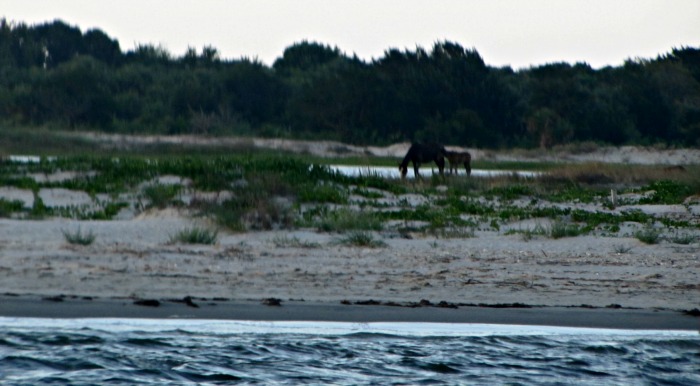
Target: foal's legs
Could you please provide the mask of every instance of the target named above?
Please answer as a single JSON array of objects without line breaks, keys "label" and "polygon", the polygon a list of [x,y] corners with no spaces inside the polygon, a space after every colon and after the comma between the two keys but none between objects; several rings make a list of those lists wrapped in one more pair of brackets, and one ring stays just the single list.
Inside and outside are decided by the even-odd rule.
[{"label": "foal's legs", "polygon": [[469,161],[465,161],[464,164],[465,169],[468,177],[469,175],[470,177],[471,171],[470,163]]}]

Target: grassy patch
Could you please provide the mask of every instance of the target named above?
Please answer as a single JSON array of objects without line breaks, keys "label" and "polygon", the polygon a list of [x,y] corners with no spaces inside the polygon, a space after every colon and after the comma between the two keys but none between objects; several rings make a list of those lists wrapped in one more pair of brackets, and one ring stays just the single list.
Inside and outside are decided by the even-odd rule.
[{"label": "grassy patch", "polygon": [[693,194],[693,188],[686,184],[680,182],[668,180],[663,180],[661,181],[656,181],[640,189],[640,192],[652,190],[652,194],[639,200],[640,204],[681,204],[685,198]]},{"label": "grassy patch", "polygon": [[349,196],[346,188],[342,186],[338,186],[330,184],[317,184],[314,183],[310,184],[303,184],[298,190],[297,197],[300,203],[308,203],[312,202],[319,203],[346,204]]},{"label": "grassy patch", "polygon": [[170,243],[199,244],[211,245],[217,243],[218,231],[195,226],[190,228],[185,228],[179,231],[175,234],[171,236],[169,241]]},{"label": "grassy patch", "polygon": [[177,203],[173,202],[175,198],[179,193],[182,187],[179,185],[161,184],[151,184],[153,185],[146,186],[143,191],[144,196],[150,201],[150,207],[155,207],[159,209],[163,209]]},{"label": "grassy patch", "polygon": [[688,245],[694,243],[698,240],[698,237],[689,233],[685,233],[677,232],[674,235],[669,238],[670,241],[675,244]]},{"label": "grassy patch", "polygon": [[437,230],[433,228],[431,233],[440,238],[447,239],[459,239],[474,238],[475,236],[474,228],[470,227],[448,227]]},{"label": "grassy patch", "polygon": [[307,241],[303,241],[296,237],[280,236],[275,236],[271,241],[276,247],[281,248],[320,248],[321,246],[319,243]]},{"label": "grassy patch", "polygon": [[585,232],[576,224],[569,223],[561,221],[556,221],[551,224],[549,231],[549,236],[554,239],[557,239],[567,237],[575,237],[580,235]]},{"label": "grassy patch", "polygon": [[92,231],[85,232],[84,234],[79,226],[76,231],[70,232],[71,231],[62,230],[65,239],[69,244],[74,245],[80,245],[84,246],[91,245],[95,241],[96,237]]},{"label": "grassy patch", "polygon": [[506,235],[521,234],[524,241],[529,241],[538,236],[545,236],[549,234],[549,232],[546,227],[539,223],[536,223],[534,227],[523,229],[512,229],[505,232]]},{"label": "grassy patch", "polygon": [[377,231],[382,229],[382,221],[375,213],[368,211],[356,211],[344,208],[334,210],[330,210],[325,207],[319,211],[317,216],[312,220],[315,227],[321,231],[330,232],[363,231]]},{"label": "grassy patch", "polygon": [[361,231],[355,231],[350,233],[341,239],[339,240],[340,244],[348,246],[361,247],[374,248],[385,247],[386,243],[381,240],[375,239],[371,232]]},{"label": "grassy patch", "polygon": [[634,233],[634,237],[646,244],[656,244],[660,241],[661,235],[661,231],[653,227],[653,225],[650,221],[644,228]]},{"label": "grassy patch", "polygon": [[627,246],[622,244],[619,244],[614,246],[614,252],[618,254],[625,254],[629,253],[632,249],[632,247],[631,246]]},{"label": "grassy patch", "polygon": [[14,200],[10,201],[0,197],[0,217],[10,217],[14,213],[22,211],[24,207],[23,202],[18,200]]}]

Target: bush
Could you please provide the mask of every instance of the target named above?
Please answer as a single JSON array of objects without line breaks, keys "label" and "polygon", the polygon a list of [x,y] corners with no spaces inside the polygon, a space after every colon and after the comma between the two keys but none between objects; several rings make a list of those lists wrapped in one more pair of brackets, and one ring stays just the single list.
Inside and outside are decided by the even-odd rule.
[{"label": "bush", "polygon": [[319,230],[327,232],[341,232],[351,230],[372,230],[376,231],[382,229],[382,221],[373,212],[355,211],[343,208],[338,210],[327,210],[321,212],[321,217],[315,221],[315,225]]},{"label": "bush", "polygon": [[10,201],[0,197],[0,217],[8,217],[12,215],[12,213],[22,211],[23,207],[22,201],[16,200]]},{"label": "bush", "polygon": [[659,242],[661,234],[660,230],[654,228],[652,223],[648,223],[642,230],[635,232],[634,236],[639,240],[647,244],[655,244]]},{"label": "bush", "polygon": [[372,233],[363,231],[356,231],[352,232],[342,239],[341,238],[340,243],[346,245],[351,246],[364,247],[375,248],[382,247],[386,246],[386,243],[373,237]]},{"label": "bush", "polygon": [[197,227],[196,226],[191,228],[186,228],[171,236],[170,243],[174,243],[199,244],[205,244],[210,245],[216,243],[218,236],[218,231]]},{"label": "bush", "polygon": [[551,226],[549,232],[549,236],[554,239],[557,239],[567,237],[573,237],[578,236],[583,233],[581,228],[575,224],[567,223],[560,221],[555,221]]},{"label": "bush", "polygon": [[62,230],[64,237],[69,244],[76,245],[81,245],[86,246],[92,244],[96,238],[96,237],[92,231],[85,233],[82,232],[80,227],[78,227],[77,231],[73,232],[65,231],[67,230]]},{"label": "bush", "polygon": [[145,196],[150,202],[150,207],[156,207],[159,209],[163,209],[172,204],[174,199],[182,188],[178,185],[154,184],[146,187],[143,192]]}]

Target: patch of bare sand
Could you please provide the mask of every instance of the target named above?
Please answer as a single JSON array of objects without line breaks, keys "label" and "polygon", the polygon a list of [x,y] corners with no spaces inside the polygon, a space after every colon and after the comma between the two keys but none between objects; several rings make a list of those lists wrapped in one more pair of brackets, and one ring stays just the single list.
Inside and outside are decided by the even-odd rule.
[{"label": "patch of bare sand", "polygon": [[[328,302],[367,300],[417,302],[423,299],[459,303],[521,303],[552,306],[588,305],[599,306],[618,304],[624,307],[690,309],[700,307],[700,246],[666,244],[646,245],[633,238],[584,236],[564,239],[535,238],[527,241],[520,235],[505,235],[498,232],[477,232],[476,237],[466,239],[404,238],[385,236],[385,248],[363,248],[343,246],[337,243],[340,236],[308,230],[230,234],[220,234],[219,242],[214,246],[169,244],[170,235],[196,222],[175,211],[153,211],[130,220],[100,221],[47,220],[39,221],[1,219],[0,227],[0,293],[114,297],[131,296],[146,298],[219,297],[244,300],[273,297]],[[96,235],[95,243],[86,247],[67,245],[62,232],[79,227]]]},{"label": "patch of bare sand", "polygon": [[[209,146],[250,147],[264,149],[281,150],[298,153],[304,153],[324,157],[366,156],[402,158],[410,146],[408,142],[399,143],[386,146],[357,146],[335,141],[309,141],[301,140],[239,137],[209,137],[189,135],[171,136],[154,135],[143,136],[97,133],[80,133],[74,134],[95,142],[102,147],[127,149],[147,145],[167,144]],[[446,146],[449,150],[470,152],[474,159],[500,161],[587,162],[622,163],[652,165],[677,165],[700,164],[700,149],[664,149],[633,146],[614,147],[610,146],[593,146],[577,148],[558,147],[548,150],[510,150],[500,151],[454,146]]]}]

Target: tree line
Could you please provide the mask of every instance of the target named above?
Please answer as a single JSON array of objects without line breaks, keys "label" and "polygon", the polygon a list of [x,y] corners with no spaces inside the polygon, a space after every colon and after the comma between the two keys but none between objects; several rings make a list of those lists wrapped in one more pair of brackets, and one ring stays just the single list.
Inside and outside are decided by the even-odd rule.
[{"label": "tree line", "polygon": [[7,127],[39,127],[119,133],[241,135],[337,140],[349,143],[379,145],[402,141],[437,141],[450,145],[491,148],[516,146],[548,148],[556,144],[589,141],[614,145],[663,143],[680,146],[700,146],[700,48],[682,47],[653,59],[630,59],[620,66],[593,69],[587,64],[552,63],[515,71],[509,67],[489,67],[476,50],[448,41],[436,42],[431,49],[387,49],[382,57],[367,62],[324,44],[304,40],[289,46],[271,67],[255,59],[225,60],[214,47],[189,48],[183,56],[174,56],[160,46],[144,44],[123,52],[118,42],[99,29],[83,31],[60,20],[31,26],[0,19],[0,125]]}]

